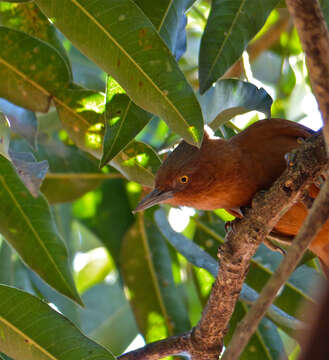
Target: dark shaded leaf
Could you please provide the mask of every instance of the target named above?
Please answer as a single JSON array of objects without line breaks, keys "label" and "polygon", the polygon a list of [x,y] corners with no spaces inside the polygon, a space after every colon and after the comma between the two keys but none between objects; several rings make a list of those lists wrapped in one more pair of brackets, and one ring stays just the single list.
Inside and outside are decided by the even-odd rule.
[{"label": "dark shaded leaf", "polygon": [[269,14],[278,2],[278,0],[256,0],[252,1],[240,0],[213,0],[206,27],[201,40],[199,59],[199,70],[200,92],[203,93],[218,79],[222,76],[229,67],[240,57],[250,41],[263,26]]},{"label": "dark shaded leaf", "polygon": [[271,107],[273,100],[263,88],[258,89],[256,86],[250,83],[234,79],[225,79],[216,82],[215,86],[211,87],[203,96],[199,95],[199,100],[204,114],[205,122],[214,130],[235,116],[241,114],[254,110],[262,112],[269,118],[271,114]]},{"label": "dark shaded leaf", "polygon": [[0,99],[0,110],[7,115],[10,125],[11,131],[18,134],[26,139],[31,146],[36,149],[37,124],[36,114],[30,111],[15,105],[4,99]]},{"label": "dark shaded leaf", "polygon": [[[106,2],[96,3],[92,0],[84,1],[71,1],[55,0],[50,3],[48,0],[37,0],[36,2],[46,14],[50,18],[56,19],[56,26],[84,53],[93,60],[105,71],[115,78],[126,91],[130,98],[139,106],[163,118],[173,130],[179,134],[187,141],[194,144],[201,143],[203,131],[203,126],[201,109],[191,88],[170,52],[161,39],[153,25],[136,4],[130,0],[110,0]],[[72,18],[78,20],[72,24]]]},{"label": "dark shaded leaf", "polygon": [[81,303],[79,296],[76,291],[68,262],[67,251],[63,242],[58,234],[46,201],[42,195],[37,198],[33,198],[31,194],[27,191],[10,162],[0,155],[0,178],[1,188],[0,195],[1,199],[0,204],[0,230],[4,237],[17,251],[25,263],[50,285],[58,291],[79,303]]},{"label": "dark shaded leaf", "polygon": [[165,240],[150,219],[145,218],[142,213],[137,215],[137,222],[129,231],[125,237],[122,252],[122,270],[125,281],[130,293],[131,303],[139,329],[147,341],[152,341],[157,340],[167,335],[177,334],[188,330],[190,326],[187,312],[180,296],[177,296],[177,288],[172,277],[171,261],[168,249]]},{"label": "dark shaded leaf", "polygon": [[[0,322],[3,335],[0,338],[0,350],[17,360],[30,360],[61,359],[65,360],[86,359],[96,359],[94,358],[115,360],[115,357],[107,350],[86,337],[67,319],[54,310],[49,306],[35,297],[20,290],[3,285],[0,285]],[[62,341],[57,341],[60,333]],[[16,311],[12,311],[14,303]]]}]

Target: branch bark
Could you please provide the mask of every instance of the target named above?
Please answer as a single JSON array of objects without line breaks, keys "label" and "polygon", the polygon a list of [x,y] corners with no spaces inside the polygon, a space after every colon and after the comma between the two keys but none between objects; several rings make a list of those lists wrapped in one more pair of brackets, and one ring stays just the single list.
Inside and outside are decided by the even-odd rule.
[{"label": "branch bark", "polygon": [[147,345],[143,348],[126,354],[118,358],[122,360],[156,360],[166,356],[178,354],[186,352],[190,354],[193,360],[217,360],[222,350],[223,338],[247,273],[250,261],[258,246],[270,232],[284,212],[291,206],[298,201],[309,184],[328,166],[325,148],[322,136],[318,134],[296,151],[294,164],[285,171],[268,192],[256,195],[251,208],[243,219],[236,221],[234,225],[234,230],[227,235],[227,241],[221,248],[219,252],[220,262],[220,269],[201,319],[195,328],[189,333],[176,337],[172,337],[159,342]]},{"label": "branch bark", "polygon": [[329,217],[329,181],[327,180],[321,189],[320,193],[315,200],[312,208],[298,235],[297,235],[282,262],[272,277],[263,289],[258,299],[238,326],[227,350],[221,360],[238,360],[240,355],[250,339],[252,335],[257,329],[259,323],[265,314],[267,309],[275,299],[279,290],[284,284],[296,267],[313,239],[321,229],[323,225]]}]

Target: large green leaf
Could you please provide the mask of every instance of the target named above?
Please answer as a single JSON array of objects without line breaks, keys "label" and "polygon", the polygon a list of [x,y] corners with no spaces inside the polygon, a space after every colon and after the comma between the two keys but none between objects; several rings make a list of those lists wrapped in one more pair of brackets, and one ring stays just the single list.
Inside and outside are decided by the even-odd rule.
[{"label": "large green leaf", "polygon": [[47,112],[51,98],[51,95],[61,88],[68,86],[70,79],[70,73],[68,68],[61,55],[52,47],[41,41],[22,32],[14,30],[4,27],[0,27],[0,49],[2,49],[0,56],[0,76],[2,80],[0,84],[0,97],[3,97],[18,105],[33,111]]},{"label": "large green leaf", "polygon": [[[146,112],[134,104],[127,96],[123,94],[123,89],[109,76],[107,82],[106,128],[103,147],[103,154],[101,162],[101,166],[110,160],[120,151],[125,148],[152,118],[152,114]],[[181,55],[185,49],[186,43],[185,29],[186,21],[185,11],[187,6],[187,0],[179,0],[174,2],[171,0],[163,1],[155,7],[150,0],[134,0],[149,18],[162,38],[166,43],[173,54]]]},{"label": "large green leaf", "polygon": [[269,14],[278,2],[278,0],[255,0],[251,1],[243,0],[213,0],[206,27],[201,40],[199,59],[199,70],[200,92],[203,93],[219,78],[223,75],[228,68],[240,57],[250,41],[263,26]]},{"label": "large green leaf", "polygon": [[151,220],[147,218],[142,213],[137,215],[137,222],[129,231],[125,237],[122,252],[122,269],[125,283],[129,289],[131,302],[139,329],[148,341],[157,340],[167,335],[172,335],[186,331],[190,328],[187,311],[173,279],[171,265],[171,260],[165,240]]},{"label": "large green leaf", "polygon": [[211,87],[204,95],[198,97],[203,111],[205,122],[214,130],[238,114],[242,114],[250,111],[255,110],[265,113],[268,118],[271,114],[271,107],[273,100],[263,88],[258,89],[256,86],[250,83],[234,79],[225,79],[216,82],[215,86]]},{"label": "large green leaf", "polygon": [[116,355],[121,354],[138,334],[136,323],[130,305],[125,296],[119,280],[112,284],[99,284],[93,287],[83,295],[83,300],[86,305],[86,309],[80,309],[81,323],[82,330],[92,339],[111,350]]},{"label": "large green leaf", "polygon": [[36,2],[49,18],[53,19],[56,26],[83,52],[104,70],[116,79],[135,103],[146,110],[162,117],[174,131],[181,135],[187,141],[194,144],[200,143],[202,139],[203,126],[201,110],[193,91],[178,66],[175,60],[150,21],[132,0],[109,0],[105,2],[101,2],[74,0],[55,0],[51,2],[47,0],[37,0]]},{"label": "large green leaf", "polygon": [[64,48],[55,27],[51,23],[43,14],[33,1],[28,3],[14,4],[0,3],[0,24],[26,33],[50,44],[55,47],[62,56],[70,69],[70,63]]},{"label": "large green leaf", "polygon": [[35,297],[20,290],[6,286],[0,284],[0,322],[1,326],[0,347],[1,351],[17,360],[56,360],[96,359],[94,358],[115,360],[115,357],[107,350],[83,335],[71,322],[49,306]]},{"label": "large green leaf", "polygon": [[8,242],[15,248],[25,263],[50,285],[63,294],[80,303],[80,298],[75,288],[68,262],[67,251],[62,239],[58,234],[46,201],[42,195],[35,199],[27,190],[19,178],[16,172],[8,160],[0,155],[0,181],[1,185],[0,192],[0,210],[1,214],[0,223],[0,231]]}]

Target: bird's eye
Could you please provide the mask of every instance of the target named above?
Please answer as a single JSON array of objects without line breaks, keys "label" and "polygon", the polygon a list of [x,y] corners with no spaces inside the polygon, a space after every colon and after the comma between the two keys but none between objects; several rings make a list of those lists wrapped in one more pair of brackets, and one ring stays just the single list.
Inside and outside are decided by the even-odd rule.
[{"label": "bird's eye", "polygon": [[189,181],[189,177],[186,175],[182,176],[181,176],[179,180],[181,182],[179,183],[185,184]]}]

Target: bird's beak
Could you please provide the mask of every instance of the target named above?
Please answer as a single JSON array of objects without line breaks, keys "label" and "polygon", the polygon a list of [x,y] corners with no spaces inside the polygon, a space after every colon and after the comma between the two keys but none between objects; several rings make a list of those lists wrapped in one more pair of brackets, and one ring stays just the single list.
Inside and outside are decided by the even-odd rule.
[{"label": "bird's beak", "polygon": [[145,210],[157,204],[164,202],[164,201],[173,197],[174,193],[172,190],[163,191],[163,190],[154,189],[154,190],[142,199],[137,206],[133,213],[135,213],[139,211]]}]

